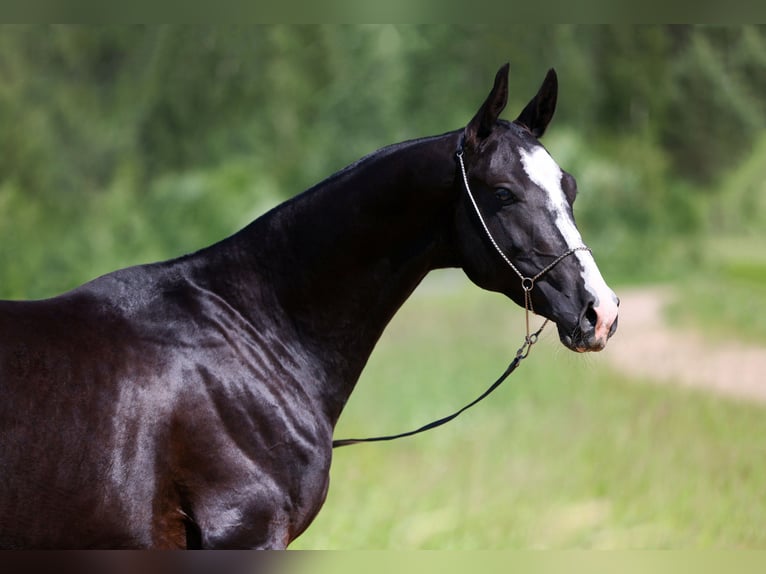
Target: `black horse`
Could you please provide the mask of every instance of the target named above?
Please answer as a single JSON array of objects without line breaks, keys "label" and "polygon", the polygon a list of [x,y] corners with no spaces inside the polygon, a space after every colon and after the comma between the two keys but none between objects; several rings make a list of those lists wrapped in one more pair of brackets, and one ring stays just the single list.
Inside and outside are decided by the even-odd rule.
[{"label": "black horse", "polygon": [[382,148],[266,214],[236,234],[208,248],[174,260],[115,271],[58,297],[37,301],[0,301],[0,546],[7,548],[284,548],[306,528],[318,512],[327,494],[334,426],[386,324],[427,273],[434,268],[461,267],[479,287],[501,292],[522,306],[532,278],[555,262],[528,290],[535,311],[557,323],[561,341],[575,351],[602,350],[617,324],[617,299],[604,282],[590,253],[583,248],[571,212],[577,189],[573,177],[560,169],[538,141],[555,111],[557,78],[551,69],[539,91],[513,123],[497,119],[507,100],[507,65],[499,70],[491,93],[466,128]]}]

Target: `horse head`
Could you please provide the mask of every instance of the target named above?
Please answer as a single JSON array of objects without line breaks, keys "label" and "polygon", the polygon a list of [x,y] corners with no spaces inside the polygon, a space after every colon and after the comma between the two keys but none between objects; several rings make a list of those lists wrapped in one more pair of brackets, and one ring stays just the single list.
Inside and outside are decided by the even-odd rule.
[{"label": "horse head", "polygon": [[589,249],[585,246],[574,220],[573,207],[578,190],[574,177],[560,168],[539,140],[545,131],[555,111],[558,87],[555,71],[550,69],[537,93],[512,123],[498,118],[508,102],[508,64],[498,71],[491,92],[463,133],[458,153],[460,177],[455,181],[461,192],[457,218],[457,242],[463,268],[470,279],[480,287],[505,294],[521,306],[527,306],[556,323],[562,343],[570,349],[580,352],[602,350],[616,329],[619,300],[605,282]]}]

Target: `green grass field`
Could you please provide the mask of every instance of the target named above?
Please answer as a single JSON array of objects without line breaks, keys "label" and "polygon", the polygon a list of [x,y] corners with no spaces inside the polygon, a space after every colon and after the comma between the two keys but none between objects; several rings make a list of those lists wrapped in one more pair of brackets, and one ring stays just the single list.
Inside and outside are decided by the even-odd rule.
[{"label": "green grass field", "polygon": [[[329,497],[317,520],[291,548],[388,549],[631,548],[766,548],[766,412],[765,408],[674,387],[646,384],[610,370],[600,355],[576,355],[561,347],[551,326],[528,359],[492,397],[447,426],[423,435],[390,443],[351,446],[335,451]],[[440,272],[426,281],[394,319],[377,348],[337,427],[337,438],[404,431],[453,411],[480,393],[506,367],[522,337],[523,311],[499,296],[480,291],[454,272]]]},{"label": "green grass field", "polygon": [[689,273],[680,283],[680,291],[684,296],[670,308],[672,318],[676,323],[701,330],[711,340],[730,339],[745,340],[766,345],[766,239],[751,237],[724,238],[714,237],[707,241],[708,264],[695,272]]}]

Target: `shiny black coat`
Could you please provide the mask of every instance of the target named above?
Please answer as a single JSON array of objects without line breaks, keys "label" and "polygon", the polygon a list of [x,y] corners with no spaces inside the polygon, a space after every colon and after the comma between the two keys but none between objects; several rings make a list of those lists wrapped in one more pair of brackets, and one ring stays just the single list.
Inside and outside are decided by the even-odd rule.
[{"label": "shiny black coat", "polygon": [[[261,217],[240,232],[202,251],[171,261],[135,267],[108,274],[56,298],[39,301],[0,301],[0,548],[283,548],[306,528],[322,506],[327,492],[334,426],[386,324],[431,268],[461,266],[473,281],[523,304],[522,286],[493,249],[465,197],[454,152],[463,144],[470,180],[489,225],[517,265],[531,276],[567,248],[540,199],[540,190],[519,167],[518,150],[533,149],[553,114],[557,84],[553,72],[514,123],[497,120],[507,100],[507,69],[503,67],[486,101],[465,129],[383,148]],[[570,346],[587,348],[594,326],[586,322],[591,302],[572,256],[544,275],[532,295],[535,310],[557,322]],[[495,187],[509,184],[525,200],[510,208],[497,199]]]},{"label": "shiny black coat", "polygon": [[[385,324],[430,268],[442,264],[442,236],[433,230],[449,219],[446,205],[441,214],[422,210],[439,194],[451,194],[455,135],[390,147],[263,216],[236,235],[198,253],[172,261],[116,271],[48,301],[0,302],[0,547],[248,547],[284,547],[306,528],[321,506],[327,493],[333,427]],[[443,173],[428,171],[414,179],[409,165],[398,169],[402,155],[414,149],[442,155]],[[386,191],[393,185],[421,201],[406,204]]]}]

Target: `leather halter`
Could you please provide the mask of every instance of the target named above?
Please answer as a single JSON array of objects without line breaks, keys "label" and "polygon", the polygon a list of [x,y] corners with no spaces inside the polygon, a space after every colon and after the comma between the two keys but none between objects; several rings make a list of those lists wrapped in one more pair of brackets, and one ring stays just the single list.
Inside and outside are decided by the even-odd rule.
[{"label": "leather halter", "polygon": [[547,318],[536,332],[530,332],[530,314],[535,312],[532,307],[531,293],[537,280],[568,256],[578,251],[592,251],[586,245],[571,248],[562,254],[532,277],[523,275],[500,247],[490,231],[474,197],[469,184],[463,157],[463,142],[461,138],[456,154],[462,176],[464,186],[476,214],[490,242],[501,257],[520,279],[522,288],[524,292],[526,331],[525,339],[522,345],[517,351],[513,359],[501,376],[485,391],[478,397],[460,409],[453,413],[413,430],[396,434],[357,439],[346,439],[334,440],[332,444],[333,448],[361,443],[389,441],[414,435],[439,427],[449,422],[490,395],[518,366],[528,355],[532,347],[538,340],[540,334],[549,321]]}]

